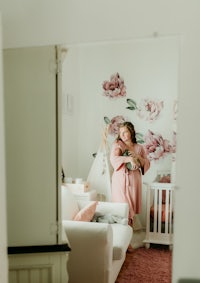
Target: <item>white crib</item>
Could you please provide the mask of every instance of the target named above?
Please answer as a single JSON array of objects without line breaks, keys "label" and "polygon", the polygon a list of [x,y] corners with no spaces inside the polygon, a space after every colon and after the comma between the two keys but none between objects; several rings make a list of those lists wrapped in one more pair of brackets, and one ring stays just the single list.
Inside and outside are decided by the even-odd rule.
[{"label": "white crib", "polygon": [[169,245],[169,248],[172,249],[173,241],[173,204],[174,200],[173,198],[174,184],[170,183],[164,183],[154,182],[150,184],[146,184],[147,189],[146,206],[146,236],[144,242],[146,248],[150,248],[150,243],[156,244],[160,244]]}]

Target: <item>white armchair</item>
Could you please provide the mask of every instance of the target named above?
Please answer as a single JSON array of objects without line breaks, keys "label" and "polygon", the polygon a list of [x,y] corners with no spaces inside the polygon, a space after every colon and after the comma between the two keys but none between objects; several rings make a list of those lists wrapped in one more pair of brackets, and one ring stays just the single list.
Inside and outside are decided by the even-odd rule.
[{"label": "white armchair", "polygon": [[111,214],[126,219],[125,224],[114,223],[114,224],[90,222],[78,221],[73,220],[74,216],[87,204],[91,201],[77,201],[72,194],[66,187],[62,187],[62,223],[71,248],[68,265],[69,283],[113,283],[115,282],[122,265],[125,259],[127,249],[131,241],[133,231],[129,225],[127,225],[128,219],[128,205],[124,203],[99,202],[96,208],[96,212],[100,213],[103,215]]}]

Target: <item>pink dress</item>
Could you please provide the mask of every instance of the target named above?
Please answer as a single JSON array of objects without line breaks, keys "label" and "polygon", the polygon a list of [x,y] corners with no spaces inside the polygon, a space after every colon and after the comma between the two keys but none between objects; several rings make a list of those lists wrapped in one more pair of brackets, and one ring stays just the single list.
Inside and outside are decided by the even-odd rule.
[{"label": "pink dress", "polygon": [[146,156],[143,146],[140,144],[134,144],[134,153],[141,155],[141,157],[145,159],[144,167],[143,168],[143,172],[141,172],[141,169],[132,170],[128,170],[126,166],[127,156],[120,156],[116,154],[116,149],[120,148],[123,154],[126,149],[126,145],[121,141],[117,141],[113,143],[111,150],[110,160],[114,170],[112,177],[112,202],[124,202],[128,203],[129,207],[129,218],[133,219],[134,215],[141,213],[142,203],[142,178],[141,174],[145,174],[147,170],[148,170],[150,166],[150,162]]}]

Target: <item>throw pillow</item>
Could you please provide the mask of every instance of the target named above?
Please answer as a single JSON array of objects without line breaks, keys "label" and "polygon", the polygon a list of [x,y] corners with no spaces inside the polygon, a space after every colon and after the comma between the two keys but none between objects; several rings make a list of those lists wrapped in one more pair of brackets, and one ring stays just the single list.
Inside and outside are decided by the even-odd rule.
[{"label": "throw pillow", "polygon": [[90,222],[92,219],[95,213],[97,204],[98,204],[98,201],[91,201],[91,202],[79,211],[76,215],[73,220],[77,221],[81,221]]},{"label": "throw pillow", "polygon": [[171,180],[170,175],[165,175],[167,176],[162,176],[159,181],[161,183],[171,183],[171,182],[170,178]]}]

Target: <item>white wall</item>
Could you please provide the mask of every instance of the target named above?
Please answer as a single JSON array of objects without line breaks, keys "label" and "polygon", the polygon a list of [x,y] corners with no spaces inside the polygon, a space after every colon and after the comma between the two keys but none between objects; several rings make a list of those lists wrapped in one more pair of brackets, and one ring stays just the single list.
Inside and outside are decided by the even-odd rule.
[{"label": "white wall", "polygon": [[3,41],[4,47],[11,47],[43,45],[48,45],[60,43],[65,42],[67,37],[67,31],[68,23],[67,19],[68,9],[67,1],[63,0],[55,0],[51,1],[45,0],[32,0],[34,1],[18,0],[13,1],[11,0],[0,0],[0,10],[2,11],[3,25]]},{"label": "white wall", "polygon": [[200,88],[199,81],[200,59],[199,52],[200,48],[200,34],[199,30],[200,22],[199,14],[200,4],[199,0],[150,0],[113,0],[107,1],[90,0],[80,1],[76,0],[56,1],[50,6],[48,0],[28,2],[24,0],[13,1],[3,0],[0,4],[0,9],[3,13],[4,35],[4,46],[20,46],[56,43],[73,43],[135,38],[152,36],[155,32],[161,35],[177,35],[182,37],[180,48],[179,107],[178,141],[177,164],[177,185],[175,215],[175,233],[173,259],[173,282],[177,282],[178,278],[187,277],[200,278],[200,270],[199,266],[200,248],[198,241],[200,235],[199,218],[199,201],[200,197],[198,163],[200,155],[198,148],[199,129],[198,125],[199,117],[199,98]]}]

